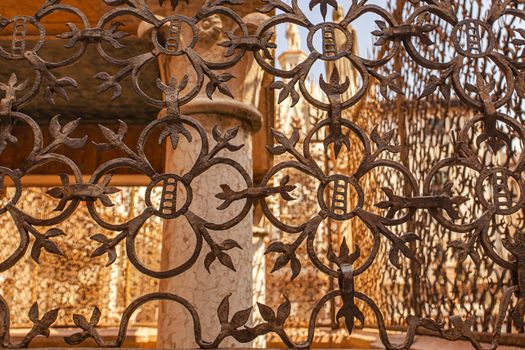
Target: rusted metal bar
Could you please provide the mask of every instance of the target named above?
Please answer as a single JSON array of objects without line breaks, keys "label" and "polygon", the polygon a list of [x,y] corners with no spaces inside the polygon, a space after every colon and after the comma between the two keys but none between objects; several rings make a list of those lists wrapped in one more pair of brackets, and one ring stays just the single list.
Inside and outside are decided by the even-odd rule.
[{"label": "rusted metal bar", "polygon": [[[278,229],[295,236],[293,242],[272,242],[265,252],[277,255],[273,272],[290,265],[293,281],[303,269],[296,250],[304,244],[311,263],[319,272],[339,281],[313,305],[306,339],[300,342],[292,340],[285,326],[291,312],[291,303],[286,296],[276,310],[262,303],[256,306],[264,322],[248,325],[252,308],[240,310],[225,296],[216,313],[221,330],[213,339],[203,339],[198,309],[183,297],[169,293],[150,293],[132,301],[123,313],[117,339],[103,339],[97,328],[102,312],[94,306],[91,316],[75,315],[73,321],[79,331],[64,338],[69,345],[78,345],[90,337],[101,347],[122,347],[131,317],[144,304],[160,300],[178,303],[193,318],[195,342],[202,348],[217,348],[228,336],[245,343],[274,332],[289,348],[311,347],[319,316],[326,304],[339,300],[341,306],[334,317],[342,319],[349,333],[365,323],[365,307],[375,320],[382,342],[387,349],[409,349],[418,330],[423,328],[451,341],[465,338],[477,349],[484,349],[480,340],[489,340],[475,332],[476,318],[472,313],[463,317],[449,313],[447,321],[423,316],[423,309],[440,307],[421,300],[421,256],[446,270],[443,260],[428,252],[414,217],[423,213],[442,229],[453,232],[464,239],[447,242],[457,253],[458,270],[468,258],[478,265],[490,263],[491,268],[513,276],[489,306],[492,319],[489,350],[498,348],[504,327],[524,330],[525,302],[525,236],[521,222],[511,219],[522,214],[525,203],[525,184],[522,173],[525,169],[525,129],[520,116],[505,113],[515,97],[525,98],[525,66],[518,52],[525,46],[525,32],[520,28],[510,28],[508,41],[498,41],[493,27],[509,17],[525,19],[521,1],[494,1],[478,19],[445,0],[410,1],[394,12],[363,0],[353,1],[340,23],[325,21],[314,25],[296,0],[289,5],[279,0],[262,0],[260,12],[280,10],[281,14],[267,19],[252,32],[235,9],[239,0],[209,0],[191,17],[175,13],[160,20],[144,0],[103,0],[110,8],[93,27],[81,10],[57,0],[46,0],[33,16],[0,17],[0,30],[13,26],[11,51],[0,46],[0,59],[16,68],[18,61],[32,66],[33,82],[19,82],[15,72],[0,85],[0,153],[7,147],[16,147],[18,139],[12,132],[15,123],[26,124],[33,132],[34,147],[25,160],[14,169],[0,166],[2,204],[0,215],[9,215],[16,225],[20,239],[19,247],[0,263],[0,272],[9,270],[29,252],[37,264],[42,254],[64,254],[54,238],[68,234],[54,227],[68,219],[83,202],[95,223],[116,234],[112,237],[98,234],[91,237],[98,245],[91,257],[107,256],[109,266],[117,260],[117,245],[125,244],[127,260],[147,277],[163,279],[181,275],[193,267],[205,244],[209,249],[204,264],[207,269],[215,262],[234,271],[236,264],[227,251],[243,247],[229,238],[219,241],[210,231],[228,232],[250,214],[254,203],[259,203],[268,221]],[[235,142],[239,129],[217,130],[208,135],[199,121],[181,113],[179,108],[195,99],[203,91],[210,99],[220,93],[232,97],[228,83],[235,77],[226,71],[251,54],[263,70],[279,79],[273,83],[280,103],[289,97],[294,106],[302,96],[313,108],[327,112],[327,116],[312,127],[299,150],[299,135],[272,130],[275,143],[267,148],[272,155],[289,154],[294,160],[276,163],[259,183],[254,184],[249,171],[227,156],[244,148]],[[96,75],[100,93],[111,92],[114,100],[122,94],[121,79],[130,78],[139,99],[166,112],[166,116],[148,124],[135,146],[125,143],[127,125],[122,121],[116,131],[101,125],[100,130],[106,141],[96,145],[100,152],[117,149],[123,156],[101,164],[87,181],[76,164],[60,148],[80,152],[88,137],[78,137],[79,119],[62,125],[57,116],[49,120],[52,140],[45,145],[41,128],[30,115],[22,113],[26,104],[34,101],[41,92],[49,104],[59,97],[68,100],[68,90],[80,86],[73,77],[61,76],[59,68],[78,63],[88,47],[94,46],[109,67]],[[401,54],[406,56],[413,69],[434,72],[418,91],[418,97],[428,98],[437,91],[449,103],[453,92],[467,112],[448,155],[442,155],[425,174],[411,172],[410,131],[402,97],[394,104],[401,145],[395,143],[393,130],[367,132],[356,120],[345,119],[343,111],[359,105],[376,82],[382,100],[403,92]],[[388,266],[399,269],[410,259],[412,313],[407,318],[406,336],[402,344],[391,344],[382,307],[356,284],[379,258],[380,247],[387,245]],[[134,246],[144,224],[153,216],[167,220],[185,218],[195,232],[196,242],[192,255],[179,266],[165,271],[155,271],[141,263]],[[239,203],[239,214],[221,223],[210,222],[192,211],[193,189],[199,176],[217,165],[232,167],[245,182],[242,189],[233,189],[224,183],[215,195],[221,202],[218,211]],[[35,218],[19,208],[24,179],[31,171],[52,161],[63,164],[70,172],[61,176],[61,183],[47,192],[59,201],[53,217]],[[144,211],[119,225],[98,213],[96,205],[113,206],[110,196],[121,190],[110,183],[114,173],[121,167],[133,169],[148,178]],[[291,202],[295,185],[285,175],[277,186],[272,178],[291,170],[301,172],[319,183],[316,194],[307,199],[319,206],[319,212],[297,225],[281,222],[269,209],[267,198],[277,196]],[[143,149],[157,127],[163,131],[156,139],[161,145],[169,139],[174,149],[182,139],[202,144],[193,167],[182,174],[157,173]],[[370,250],[348,248],[344,239],[337,253],[333,246],[323,258],[314,246],[320,225],[329,220],[341,221],[360,220],[374,241]],[[288,71],[273,66],[274,28],[282,23],[294,23],[308,29],[308,53],[302,63]],[[151,97],[141,88],[140,71],[160,55],[185,57],[196,74],[155,83],[162,97]],[[8,302],[0,297],[0,345],[4,347],[27,347],[36,336],[47,336],[60,310],[40,311],[37,303],[28,311],[33,327],[20,342],[12,343],[9,333],[10,317]],[[126,34],[120,31],[119,16],[137,17],[151,27],[151,50],[129,59],[114,58],[106,47],[107,43],[118,51]],[[238,29],[223,34],[224,60],[210,63],[199,54],[198,43],[206,36],[202,21],[216,14],[228,18]],[[80,24],[68,24],[68,31],[59,35],[71,56],[59,62],[48,61],[41,52],[46,42],[45,18],[59,11],[78,17]],[[329,77],[318,77],[325,99],[313,95],[307,87],[308,75],[317,61],[348,60],[360,77],[361,87],[349,94],[349,80],[334,67]],[[378,16],[377,29],[371,33],[384,56],[368,60],[354,53],[354,41],[348,25],[367,14]],[[310,150],[313,140],[321,140],[326,150],[331,149],[336,163],[343,150],[363,153],[354,173],[335,173],[318,165]],[[384,185],[385,201],[366,203],[368,189],[359,180],[376,170],[405,179],[401,195]],[[465,168],[473,174],[469,184],[461,184],[452,177],[447,184],[438,181],[451,168]],[[310,0],[309,9],[320,11],[324,19],[329,8],[336,10],[340,5],[334,0]],[[447,58],[431,56],[436,38],[447,38]],[[479,154],[483,146],[494,158],[505,157],[509,160],[498,164]],[[502,231],[490,229],[498,217],[508,218]],[[27,38],[28,25],[39,35],[31,48]],[[456,279],[452,282],[454,294],[469,293]],[[152,190],[162,187],[161,205],[152,201]],[[474,301],[459,297],[461,310],[473,308]],[[479,209],[479,215],[466,219],[469,204]],[[489,66],[499,72],[503,85],[484,68]],[[315,49],[314,38],[319,33],[323,40],[322,50]],[[334,39],[337,30],[347,39],[339,45]],[[14,193],[9,199],[4,183],[11,184]],[[184,4],[170,0],[173,10]],[[463,196],[465,187],[472,191]]]}]

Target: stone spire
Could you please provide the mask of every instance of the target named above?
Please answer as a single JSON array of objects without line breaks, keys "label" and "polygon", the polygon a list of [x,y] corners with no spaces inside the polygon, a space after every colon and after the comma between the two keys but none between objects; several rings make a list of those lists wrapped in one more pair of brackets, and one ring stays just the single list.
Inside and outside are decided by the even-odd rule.
[{"label": "stone spire", "polygon": [[290,23],[287,26],[286,37],[288,41],[288,50],[291,51],[300,51],[301,49],[301,44],[299,31],[296,24]]},{"label": "stone spire", "polygon": [[339,22],[344,19],[344,14],[345,16],[344,10],[342,6],[338,6],[337,11],[336,9],[333,13],[333,18],[334,22],[340,23]]},{"label": "stone spire", "polygon": [[302,62],[307,58],[307,54],[301,50],[301,43],[300,34],[297,25],[291,23],[287,25],[286,35],[288,46],[284,52],[280,55],[278,59],[282,69],[287,70],[291,70]]}]

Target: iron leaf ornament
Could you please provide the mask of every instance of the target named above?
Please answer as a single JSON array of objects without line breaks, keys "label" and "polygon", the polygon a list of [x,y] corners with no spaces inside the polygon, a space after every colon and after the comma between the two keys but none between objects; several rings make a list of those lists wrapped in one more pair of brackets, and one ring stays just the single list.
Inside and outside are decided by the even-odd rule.
[{"label": "iron leaf ornament", "polygon": [[[233,274],[242,263],[234,253],[244,248],[228,234],[257,208],[275,232],[290,240],[275,236],[265,249],[272,271],[291,277],[288,286],[295,289],[306,269],[335,282],[310,307],[306,339],[296,340],[289,328],[295,300],[287,295],[275,309],[261,302],[250,307],[231,305],[231,295],[222,296],[216,312],[218,321],[217,334],[204,340],[201,314],[216,311],[198,308],[185,298],[172,293],[156,292],[137,297],[122,312],[117,337],[107,340],[98,329],[104,310],[95,305],[89,317],[75,313],[70,323],[79,329],[64,338],[68,345],[79,345],[91,338],[99,347],[122,347],[134,313],[147,303],[160,301],[179,304],[192,317],[195,343],[201,348],[219,348],[227,337],[245,344],[272,333],[290,348],[310,348],[326,305],[339,305],[333,321],[341,321],[350,335],[366,321],[377,325],[380,339],[386,349],[410,349],[418,329],[428,329],[448,341],[468,340],[475,349],[484,349],[477,331],[481,328],[490,338],[489,350],[498,348],[504,330],[523,332],[525,309],[525,238],[521,213],[525,205],[524,156],[525,131],[516,101],[525,96],[525,69],[522,61],[525,33],[516,23],[525,18],[522,0],[500,0],[479,9],[480,15],[447,0],[414,0],[402,10],[353,0],[345,11],[337,0],[309,0],[308,9],[321,11],[322,21],[314,21],[300,7],[298,1],[264,0],[257,6],[260,13],[280,12],[248,24],[240,0],[207,0],[193,15],[180,10],[190,2],[158,0],[158,5],[167,9],[168,17],[158,18],[145,0],[103,0],[111,8],[96,21],[88,21],[82,10],[58,0],[45,0],[34,15],[0,16],[0,28],[14,31],[0,50],[2,65],[12,70],[0,83],[0,152],[3,156],[24,141],[33,146],[20,164],[13,165],[0,158],[0,215],[12,220],[16,230],[5,235],[20,237],[20,245],[0,262],[0,272],[9,271],[27,256],[45,265],[48,256],[61,256],[65,264],[70,253],[62,242],[73,238],[60,228],[83,205],[100,229],[86,234],[93,242],[92,257],[110,265],[123,258],[147,278],[169,279],[199,267],[215,278],[217,268]],[[182,108],[199,98],[217,99],[220,94],[235,100],[233,66],[251,60],[273,80],[269,87],[276,91],[278,104],[289,103],[289,111],[300,118],[299,107],[316,112],[316,119],[269,129],[270,144],[266,148],[276,161],[258,181],[231,155],[251,149],[238,140],[247,132],[239,125],[222,130],[217,126],[208,128]],[[88,180],[70,155],[81,153],[89,138],[83,134],[82,117],[50,116],[48,123],[39,124],[25,107],[39,101],[68,103],[71,89],[87,90],[91,85],[62,74],[65,66],[79,67],[87,52],[96,52],[105,62],[94,76],[97,91],[115,101],[125,93],[122,82],[129,79],[136,98],[158,109],[160,116],[146,124],[135,144],[130,144],[126,122],[98,126],[104,142],[93,144],[98,152],[118,151],[119,156],[100,164]],[[147,222],[154,220],[185,220],[196,235],[191,256],[178,267],[157,271],[142,263],[135,248]],[[123,189],[111,182],[118,168],[141,174],[146,182],[143,204],[136,215],[119,224],[99,210],[114,206],[113,196]],[[57,205],[45,218],[29,214],[22,200],[28,174],[53,162],[61,165],[60,183],[46,192]],[[195,211],[194,198],[199,177],[218,166],[230,167],[242,181],[233,183],[226,177],[211,194],[219,212],[241,208],[233,218],[213,223]],[[11,343],[9,304],[0,296],[0,345],[6,348],[26,348],[36,336],[48,336],[60,313],[57,308],[40,315],[38,304],[33,304],[28,316],[33,326],[19,343]],[[154,169],[144,146],[150,142],[164,148],[169,141],[172,149],[181,149],[181,141],[201,145],[192,167],[180,175]],[[275,67],[276,26],[299,25],[308,32],[305,51],[293,67]],[[159,58],[179,57],[189,63],[177,78],[141,82],[140,75]],[[51,14],[65,14],[79,19],[66,23],[58,36],[64,47],[57,63],[42,52],[49,40],[47,27]],[[367,58],[359,54],[352,25],[371,13],[377,18],[370,36],[379,55]],[[122,28],[128,18],[143,21],[150,31],[140,39],[148,50],[122,59],[129,32]],[[357,246],[351,249],[343,238],[337,254],[331,246],[322,254],[316,242],[330,242],[333,224],[360,226],[352,238]],[[210,45],[201,24],[216,14],[233,28],[220,29],[214,47],[204,54],[200,44]],[[271,210],[275,202],[303,213],[316,209],[300,223],[289,223]],[[396,317],[404,322],[406,332],[401,344],[392,344],[387,329]],[[375,282],[389,278],[392,286],[386,295],[371,294],[366,282],[372,272]],[[453,315],[455,308],[471,310],[477,299],[485,312],[483,323],[472,313]],[[411,296],[396,303],[396,277],[401,276]],[[292,171],[316,183],[305,195]],[[473,288],[469,277],[479,274],[485,268],[484,288]],[[454,299],[439,299],[439,287],[454,285]],[[448,260],[457,262],[455,280],[449,278]],[[312,77],[318,64],[329,67],[328,72]],[[208,54],[216,49],[224,55],[212,63]],[[158,97],[148,95],[142,85],[158,89]],[[434,274],[430,287],[418,278]],[[320,94],[312,93],[311,81],[319,82]],[[321,165],[315,153],[322,153],[330,160]],[[26,67],[23,81],[17,69],[22,62]],[[255,311],[263,321],[249,320]],[[335,12],[334,21],[326,19],[331,9]],[[43,127],[48,127],[50,137],[44,137]],[[444,143],[443,133],[453,135]],[[374,112],[379,120],[367,120]]]}]

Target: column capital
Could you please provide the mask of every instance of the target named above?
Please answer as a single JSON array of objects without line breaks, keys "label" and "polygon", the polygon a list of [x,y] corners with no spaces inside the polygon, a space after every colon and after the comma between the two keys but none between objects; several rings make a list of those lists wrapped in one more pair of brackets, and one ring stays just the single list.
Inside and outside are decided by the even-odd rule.
[{"label": "column capital", "polygon": [[231,99],[221,98],[215,98],[211,100],[206,97],[197,97],[189,103],[181,107],[181,114],[190,116],[200,114],[210,115],[208,114],[216,115],[227,118],[232,118],[241,121],[246,129],[251,132],[256,132],[262,127],[262,116],[258,109],[251,104]]}]

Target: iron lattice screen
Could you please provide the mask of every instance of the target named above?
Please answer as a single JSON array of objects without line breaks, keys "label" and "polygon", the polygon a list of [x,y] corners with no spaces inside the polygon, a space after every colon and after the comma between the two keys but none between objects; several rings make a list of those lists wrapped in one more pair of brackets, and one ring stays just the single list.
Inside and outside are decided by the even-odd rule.
[{"label": "iron lattice screen", "polygon": [[[16,123],[32,129],[33,147],[29,155],[15,167],[0,166],[3,200],[0,214],[10,217],[20,238],[19,246],[0,264],[0,271],[10,270],[28,254],[37,262],[43,254],[64,254],[55,239],[66,233],[54,227],[74,215],[82,202],[97,225],[115,233],[114,237],[98,234],[91,238],[99,244],[91,256],[107,255],[109,264],[116,262],[118,245],[125,245],[127,259],[140,273],[159,280],[187,273],[207,244],[206,267],[217,263],[236,269],[228,251],[240,247],[233,239],[220,241],[209,231],[229,231],[250,214],[253,206],[259,204],[267,220],[277,229],[295,236],[293,242],[272,242],[265,252],[277,255],[274,271],[290,265],[292,280],[302,272],[297,250],[303,246],[312,264],[321,273],[339,282],[313,305],[306,339],[299,343],[292,341],[284,325],[291,312],[287,298],[276,311],[260,303],[257,308],[264,322],[246,327],[251,308],[229,315],[228,295],[217,309],[222,331],[212,340],[203,340],[199,313],[188,300],[170,293],[149,293],[134,300],[121,315],[119,336],[114,342],[103,339],[97,329],[101,311],[95,308],[90,320],[75,314],[74,321],[80,330],[65,339],[72,346],[92,337],[99,346],[122,346],[132,313],[147,302],[163,300],[181,304],[193,318],[196,344],[204,348],[218,347],[228,336],[244,343],[273,332],[289,347],[309,347],[312,343],[318,315],[326,303],[337,300],[339,317],[351,333],[357,321],[377,324],[383,344],[389,349],[406,349],[412,345],[417,327],[428,329],[449,340],[468,339],[476,349],[482,347],[474,330],[492,331],[492,349],[497,347],[503,328],[522,332],[525,309],[525,234],[521,231],[525,184],[522,178],[525,162],[522,149],[525,133],[521,120],[521,99],[525,93],[522,51],[525,33],[518,25],[525,17],[521,0],[495,1],[485,8],[480,1],[467,12],[466,5],[442,0],[413,1],[393,10],[354,0],[338,22],[313,23],[297,1],[266,0],[261,3],[260,12],[278,12],[251,30],[236,11],[239,0],[209,0],[191,17],[177,14],[178,0],[163,5],[174,9],[168,17],[158,18],[144,0],[103,0],[111,8],[93,27],[83,12],[58,0],[47,0],[33,16],[0,17],[0,29],[13,32],[10,47],[0,47],[2,62],[30,65],[33,75],[32,84],[20,81],[14,72],[0,87],[4,94],[0,106],[0,151],[20,142],[11,132]],[[297,130],[290,135],[272,130],[276,143],[267,147],[273,155],[288,154],[292,159],[279,162],[255,185],[247,169],[225,154],[243,151],[235,142],[239,128],[207,133],[199,121],[180,112],[180,108],[198,97],[202,89],[210,99],[219,93],[232,97],[229,85],[234,76],[226,71],[251,54],[261,69],[277,78],[272,87],[279,92],[279,102],[290,98],[293,106],[302,97],[323,116],[310,128],[302,141]],[[23,108],[42,94],[51,105],[78,85],[74,77],[62,76],[59,68],[76,64],[92,46],[116,73],[100,72],[94,77],[100,81],[99,93],[111,92],[115,100],[122,94],[121,80],[129,77],[138,97],[166,114],[145,127],[136,145],[125,144],[127,125],[122,121],[117,131],[99,126],[106,142],[96,144],[100,152],[117,149],[125,155],[100,165],[87,182],[78,166],[59,147],[80,151],[88,138],[72,136],[80,124],[80,119],[62,125],[56,116],[48,121],[52,140],[45,143],[41,127]],[[197,242],[193,255],[178,268],[156,272],[140,261],[135,247],[142,228],[151,218],[172,219],[184,217],[194,230]],[[214,196],[223,202],[218,209],[239,205],[238,215],[222,223],[209,222],[191,210],[194,180],[218,163],[232,168],[243,178],[246,187],[237,191],[225,185]],[[53,217],[36,217],[19,205],[25,176],[50,162],[62,163],[69,171],[61,176],[62,184],[47,191],[58,202]],[[99,211],[113,204],[109,196],[121,190],[111,184],[112,175],[120,168],[129,168],[150,178],[143,209],[134,217],[117,224]],[[272,196],[291,201],[294,185],[286,175],[276,185],[272,178],[291,169],[313,179],[317,186],[310,199],[320,208],[311,218],[298,224],[283,223],[268,207]],[[200,143],[200,151],[193,167],[183,174],[158,173],[143,150],[156,129],[160,129],[159,144],[169,141],[175,150],[181,139]],[[294,23],[307,29],[309,53],[300,64],[288,71],[273,66],[273,31],[277,24]],[[141,86],[140,74],[145,65],[163,57],[184,57],[195,74],[155,81],[162,97],[151,97]],[[4,347],[26,347],[37,335],[47,335],[58,315],[57,309],[40,314],[36,303],[28,314],[33,327],[21,343],[12,344],[9,334],[10,318],[8,302],[1,298],[1,342]],[[70,56],[54,63],[40,54],[47,41],[45,18],[61,11],[76,17],[80,25],[69,23],[69,31],[59,34]],[[223,34],[224,59],[215,63],[202,57],[196,46],[210,34],[199,24],[218,15],[225,17],[238,29]],[[116,19],[127,16],[138,18],[148,30],[149,51],[125,60],[109,52],[120,49],[125,33]],[[332,62],[347,60],[360,75],[360,88],[350,92],[350,81],[334,66],[329,77],[319,78],[323,99],[312,95],[305,82],[317,61]],[[380,17],[372,34],[379,51],[377,58],[362,58],[353,49],[355,43],[349,25],[368,13]],[[320,226],[352,221],[354,248],[343,242],[339,248],[329,247],[324,257],[314,248]],[[369,93],[377,92],[386,113],[381,129],[360,125],[354,117],[364,107],[374,105],[365,101]],[[384,314],[391,325],[406,319],[406,338],[402,344],[390,344]],[[339,6],[335,0],[311,0],[307,7],[319,10],[323,18]],[[312,155],[311,145],[320,143],[334,158],[321,167]],[[397,285],[395,292],[387,295],[375,292],[374,272],[381,273],[385,284]],[[429,103],[437,93],[445,100],[446,118],[439,118],[442,104]],[[486,315],[476,328],[473,313],[480,304]],[[470,271],[484,281],[481,289],[467,280]],[[388,96],[407,93],[407,104],[399,98],[389,106]],[[162,187],[160,203],[152,201],[152,191]],[[372,182],[383,187],[379,199],[375,186],[367,186]],[[444,135],[453,129],[455,133],[448,144]],[[321,34],[321,46],[314,45],[314,36]],[[338,158],[346,150],[352,155],[348,158]],[[447,266],[448,260],[457,261],[457,266]],[[457,253],[454,259],[446,243]],[[389,126],[398,124],[398,134]],[[15,185],[7,190],[7,181]]]}]

